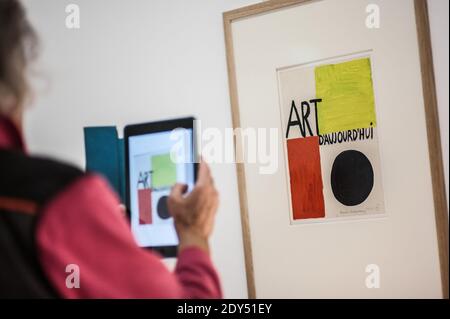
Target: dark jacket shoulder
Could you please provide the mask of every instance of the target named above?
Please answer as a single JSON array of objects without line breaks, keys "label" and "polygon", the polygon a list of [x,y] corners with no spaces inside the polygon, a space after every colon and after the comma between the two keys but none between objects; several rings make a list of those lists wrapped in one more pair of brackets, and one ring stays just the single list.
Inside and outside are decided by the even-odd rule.
[{"label": "dark jacket shoulder", "polygon": [[35,156],[29,156],[21,151],[0,150],[0,196],[29,199],[41,205],[77,179],[86,174],[75,166],[48,158]]}]

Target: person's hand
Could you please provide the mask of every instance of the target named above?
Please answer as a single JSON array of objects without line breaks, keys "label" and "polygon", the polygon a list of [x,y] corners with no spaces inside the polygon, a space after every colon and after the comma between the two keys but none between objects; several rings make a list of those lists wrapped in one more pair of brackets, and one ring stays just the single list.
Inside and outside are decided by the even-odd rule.
[{"label": "person's hand", "polygon": [[208,243],[208,239],[212,232],[215,214],[217,210],[219,199],[218,193],[215,187],[208,165],[202,161],[199,166],[198,178],[193,190],[189,194],[185,195],[188,186],[184,184],[177,184],[173,187],[167,202],[169,211],[174,218],[175,226],[179,240],[179,247],[180,251],[188,246],[197,246],[207,251],[209,250]]}]

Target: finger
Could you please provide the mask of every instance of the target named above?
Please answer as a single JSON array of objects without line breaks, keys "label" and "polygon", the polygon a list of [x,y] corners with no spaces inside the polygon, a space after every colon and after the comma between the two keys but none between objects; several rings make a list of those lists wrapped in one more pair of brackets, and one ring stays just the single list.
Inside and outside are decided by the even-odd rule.
[{"label": "finger", "polygon": [[126,209],[125,205],[121,204],[120,203],[119,208],[120,212],[123,217],[126,217]]},{"label": "finger", "polygon": [[178,183],[174,185],[171,190],[170,197],[177,199],[181,198],[183,194],[187,191],[188,186],[186,184]]},{"label": "finger", "polygon": [[204,161],[202,161],[199,165],[199,170],[198,175],[197,184],[206,184],[210,182],[210,172],[208,164]]}]

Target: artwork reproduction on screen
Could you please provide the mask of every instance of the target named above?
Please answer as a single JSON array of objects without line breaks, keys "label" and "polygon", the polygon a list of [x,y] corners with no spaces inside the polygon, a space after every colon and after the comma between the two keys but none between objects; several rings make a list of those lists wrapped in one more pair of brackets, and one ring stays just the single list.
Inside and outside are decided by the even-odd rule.
[{"label": "artwork reproduction on screen", "polygon": [[290,202],[291,223],[336,220],[344,218],[379,216],[384,213],[384,204],[378,145],[374,89],[372,77],[371,58],[366,56],[331,60],[280,69],[278,73],[282,127],[284,131],[286,165],[288,177],[288,186]]},{"label": "artwork reproduction on screen", "polygon": [[137,179],[137,192],[139,215],[139,225],[145,225],[163,223],[167,223],[171,216],[168,211],[167,206],[167,198],[170,192],[171,186],[176,183],[177,177],[176,164],[170,159],[170,153],[154,154],[135,155],[135,164],[139,175]]}]

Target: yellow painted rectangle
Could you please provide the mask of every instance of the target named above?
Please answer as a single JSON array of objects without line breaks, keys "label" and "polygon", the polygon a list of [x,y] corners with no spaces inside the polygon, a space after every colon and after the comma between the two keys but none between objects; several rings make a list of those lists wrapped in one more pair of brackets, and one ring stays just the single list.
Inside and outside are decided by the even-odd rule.
[{"label": "yellow painted rectangle", "polygon": [[366,128],[372,126],[376,126],[376,119],[372,78],[370,61],[369,57],[335,64],[322,65],[315,68],[316,97],[323,99],[318,108],[318,121],[320,134],[324,134],[360,128]]}]

